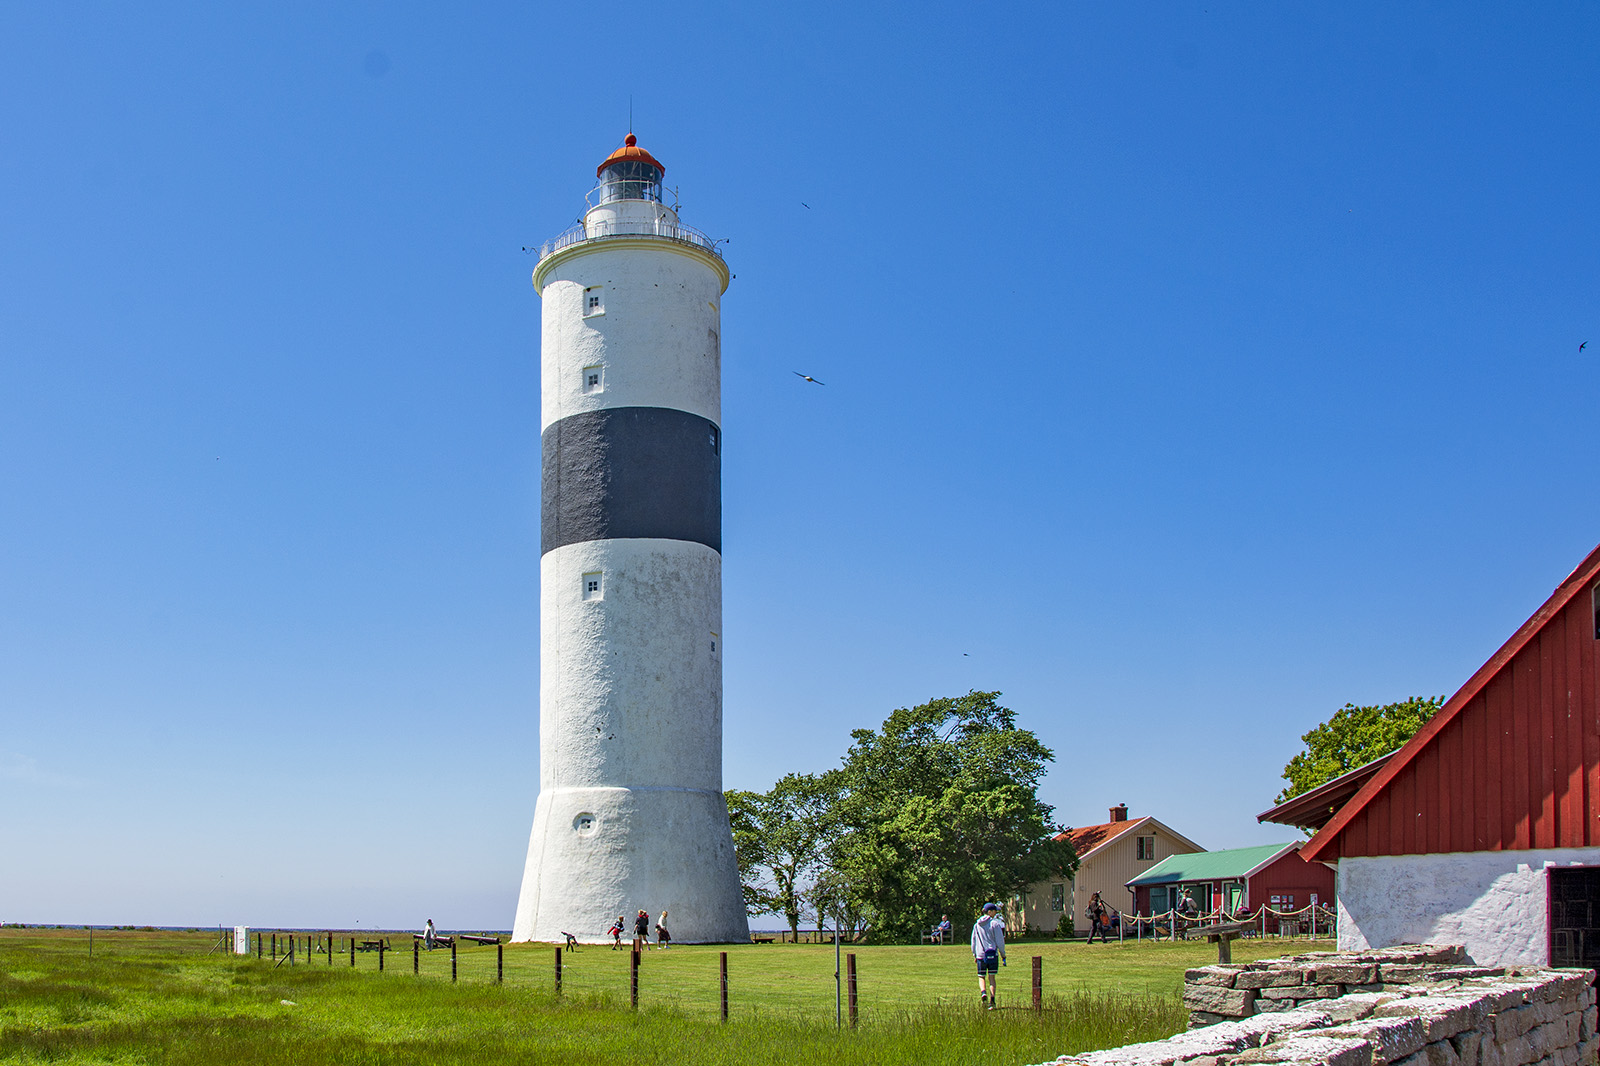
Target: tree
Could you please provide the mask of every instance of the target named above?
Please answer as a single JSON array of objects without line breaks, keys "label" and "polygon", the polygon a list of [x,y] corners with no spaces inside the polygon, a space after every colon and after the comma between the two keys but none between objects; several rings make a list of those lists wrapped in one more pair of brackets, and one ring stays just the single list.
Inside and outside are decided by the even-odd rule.
[{"label": "tree", "polygon": [[1054,755],[1030,731],[1016,727],[1014,713],[996,703],[999,693],[973,691],[962,697],[937,699],[914,708],[894,710],[879,730],[857,729],[841,770],[841,787],[830,815],[836,829],[825,855],[825,885],[837,903],[842,895],[852,911],[865,917],[879,938],[910,937],[940,913],[976,914],[983,901],[1004,897],[1048,876],[1070,876],[1078,864],[1070,844],[1054,840],[1053,808],[1038,799],[1037,787]]},{"label": "tree", "polygon": [[1324,723],[1302,736],[1307,747],[1287,764],[1281,777],[1290,782],[1274,801],[1280,803],[1317,787],[1350,770],[1396,750],[1414,735],[1443,705],[1443,696],[1434,698],[1413,697],[1403,702],[1379,706],[1356,706],[1348,703]]},{"label": "tree", "polygon": [[766,794],[733,789],[726,794],[737,859],[747,910],[751,915],[771,913],[783,915],[796,935],[810,879],[820,863],[829,814],[837,793],[837,770],[823,775],[787,774]]}]

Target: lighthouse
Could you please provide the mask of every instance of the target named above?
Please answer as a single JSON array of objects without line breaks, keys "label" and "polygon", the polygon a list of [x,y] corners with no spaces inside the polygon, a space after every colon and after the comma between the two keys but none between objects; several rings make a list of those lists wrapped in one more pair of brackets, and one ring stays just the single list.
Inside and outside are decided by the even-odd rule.
[{"label": "lighthouse", "polygon": [[721,784],[722,723],[720,305],[731,275],[713,240],[682,223],[663,197],[664,166],[629,135],[624,145],[601,163],[582,223],[542,246],[532,282],[542,298],[541,355],[540,784],[512,940],[557,941],[566,933],[597,942],[616,916],[666,911],[675,941],[747,941],[748,927]]}]

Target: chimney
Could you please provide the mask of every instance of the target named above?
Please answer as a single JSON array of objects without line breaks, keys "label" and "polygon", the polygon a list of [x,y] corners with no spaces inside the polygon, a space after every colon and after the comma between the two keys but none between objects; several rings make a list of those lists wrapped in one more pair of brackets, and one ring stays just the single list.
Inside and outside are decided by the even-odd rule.
[{"label": "chimney", "polygon": [[1127,820],[1128,810],[1126,803],[1121,803],[1109,809],[1111,823],[1123,822]]}]

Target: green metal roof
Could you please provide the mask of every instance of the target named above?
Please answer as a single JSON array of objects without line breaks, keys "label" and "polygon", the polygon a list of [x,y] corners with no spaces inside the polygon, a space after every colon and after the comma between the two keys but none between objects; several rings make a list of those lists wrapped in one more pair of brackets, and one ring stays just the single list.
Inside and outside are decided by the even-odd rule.
[{"label": "green metal roof", "polygon": [[1238,849],[1176,855],[1168,857],[1144,873],[1125,883],[1129,887],[1186,882],[1242,879],[1252,870],[1266,862],[1295,842],[1286,842]]}]

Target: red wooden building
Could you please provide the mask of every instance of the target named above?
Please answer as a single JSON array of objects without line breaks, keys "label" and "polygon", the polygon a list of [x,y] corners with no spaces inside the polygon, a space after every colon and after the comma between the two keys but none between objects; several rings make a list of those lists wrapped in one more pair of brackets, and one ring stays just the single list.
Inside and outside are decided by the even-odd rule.
[{"label": "red wooden building", "polygon": [[1262,819],[1321,828],[1301,850],[1302,857],[1339,866],[1340,947],[1360,948],[1406,942],[1464,943],[1478,963],[1593,964],[1600,961],[1600,604],[1600,548],[1593,550],[1543,604],[1407,744],[1391,756],[1325,786],[1328,796],[1305,795],[1264,814]]}]

